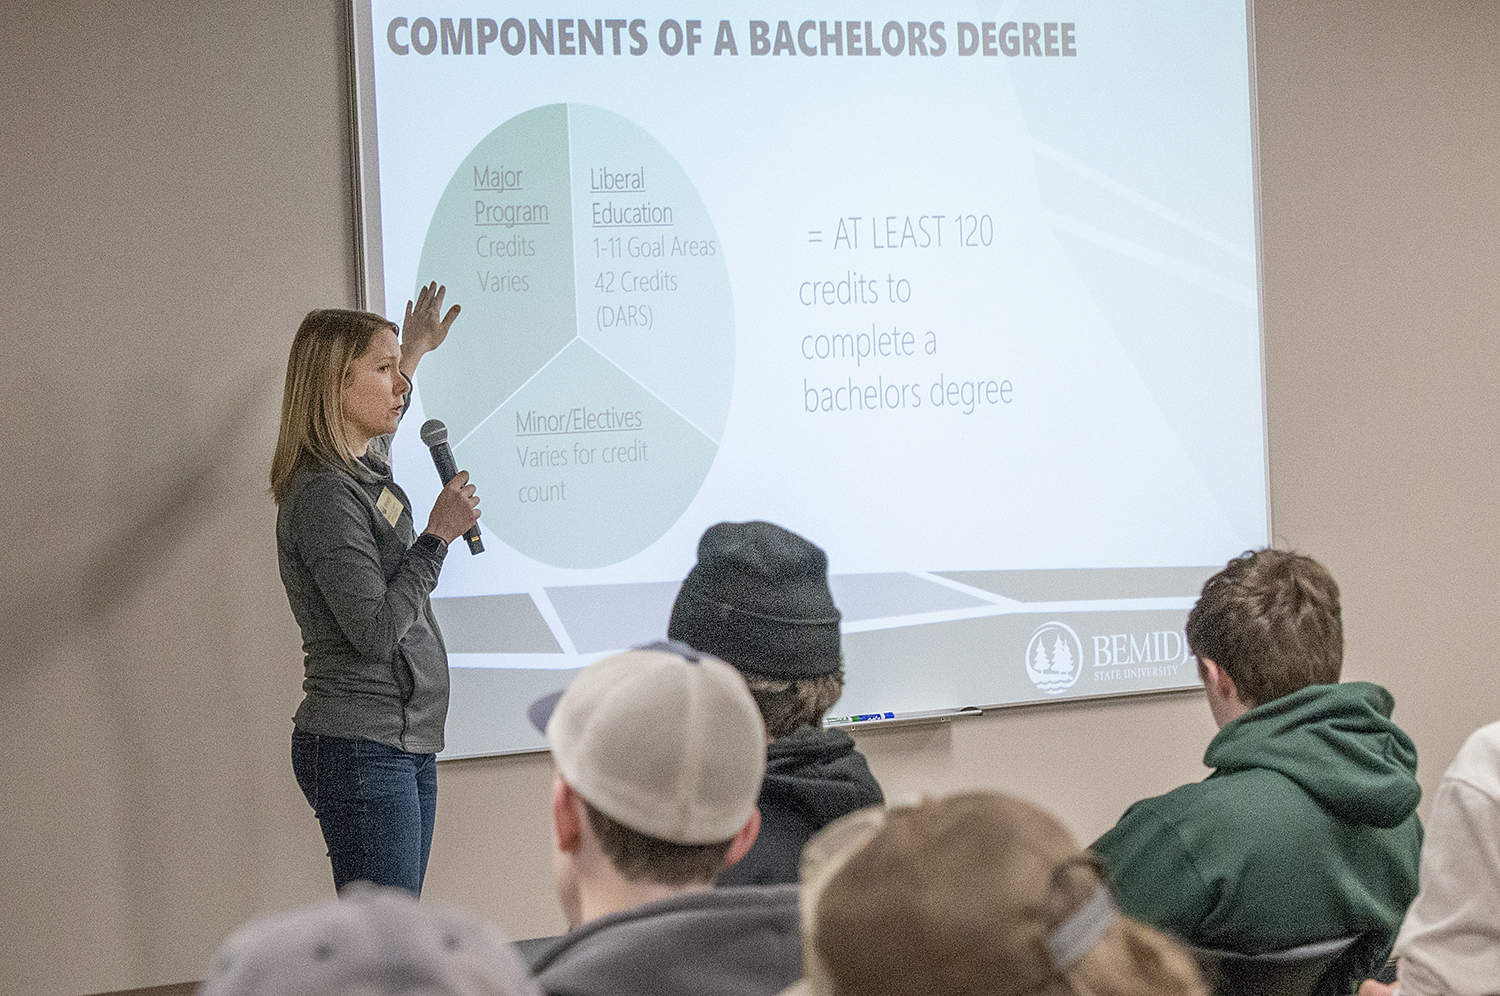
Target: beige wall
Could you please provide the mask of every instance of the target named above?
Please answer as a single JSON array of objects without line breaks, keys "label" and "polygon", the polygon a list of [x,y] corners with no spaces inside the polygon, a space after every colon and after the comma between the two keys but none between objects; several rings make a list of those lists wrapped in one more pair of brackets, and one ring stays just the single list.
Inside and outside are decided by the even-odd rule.
[{"label": "beige wall", "polygon": [[[264,478],[289,332],[308,308],[354,300],[340,2],[253,4],[56,4],[6,12],[0,132],[5,361],[0,370],[11,428],[0,435],[4,515],[3,702],[7,751],[0,789],[0,991],[69,995],[197,978],[220,938],[252,913],[328,895],[331,883],[316,827],[289,774],[287,735],[299,688],[298,640],[276,575]],[[1421,752],[1428,791],[1467,731],[1500,714],[1489,652],[1500,588],[1496,408],[1500,361],[1500,4],[1261,1],[1257,13],[1273,509],[1278,540],[1323,558],[1345,587],[1349,676],[1387,683]],[[1212,729],[1199,695],[1004,711],[949,726],[865,734],[860,742],[893,795],[987,785],[1031,794],[1058,810],[1085,840],[1104,829],[1131,799],[1201,775],[1198,759]],[[522,936],[560,927],[547,880],[546,758],[524,757],[447,763],[428,894],[474,906]]]}]

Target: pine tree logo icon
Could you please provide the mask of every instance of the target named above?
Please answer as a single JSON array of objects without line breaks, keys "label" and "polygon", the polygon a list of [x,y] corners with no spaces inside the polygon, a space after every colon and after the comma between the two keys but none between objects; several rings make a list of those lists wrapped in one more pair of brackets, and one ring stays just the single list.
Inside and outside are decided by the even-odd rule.
[{"label": "pine tree logo icon", "polygon": [[1075,684],[1079,675],[1082,652],[1081,643],[1076,633],[1065,623],[1053,621],[1042,624],[1034,631],[1027,646],[1025,664],[1028,676],[1039,689],[1049,694],[1059,694]]}]

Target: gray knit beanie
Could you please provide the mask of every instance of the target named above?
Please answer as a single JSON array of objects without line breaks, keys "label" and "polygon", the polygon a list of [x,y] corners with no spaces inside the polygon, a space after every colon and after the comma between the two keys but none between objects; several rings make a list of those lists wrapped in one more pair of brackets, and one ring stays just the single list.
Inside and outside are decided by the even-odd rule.
[{"label": "gray knit beanie", "polygon": [[813,678],[835,673],[842,667],[839,623],[841,618],[829,588],[827,558],[823,550],[797,534],[765,521],[725,522],[709,527],[700,540],[697,563],[686,577],[675,600],[667,636],[725,661],[746,672],[779,679]]},{"label": "gray knit beanie", "polygon": [[541,996],[515,951],[495,926],[457,908],[419,902],[405,891],[353,883],[337,898],[254,920],[233,934],[216,955],[197,996],[409,996]]}]

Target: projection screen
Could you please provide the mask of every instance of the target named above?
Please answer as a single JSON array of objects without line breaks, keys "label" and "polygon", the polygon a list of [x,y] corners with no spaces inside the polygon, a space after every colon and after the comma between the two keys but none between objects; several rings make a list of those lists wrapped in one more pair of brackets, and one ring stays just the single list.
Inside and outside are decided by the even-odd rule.
[{"label": "projection screen", "polygon": [[599,656],[663,636],[672,600],[706,526],[722,520],[769,519],[825,547],[844,630],[846,692],[831,721],[897,720],[958,710],[1191,687],[1198,682],[1181,626],[1205,577],[1270,536],[1262,362],[1252,18],[1243,1],[804,4],[795,8],[452,3],[434,7],[366,0],[352,6],[365,305],[398,320],[417,287],[436,279],[464,309],[447,342],[420,364],[411,408],[392,444],[397,477],[424,516],[440,485],[416,430],[438,417],[483,496],[483,555],[453,546],[434,597],[454,676],[446,758],[540,748],[524,708]]}]

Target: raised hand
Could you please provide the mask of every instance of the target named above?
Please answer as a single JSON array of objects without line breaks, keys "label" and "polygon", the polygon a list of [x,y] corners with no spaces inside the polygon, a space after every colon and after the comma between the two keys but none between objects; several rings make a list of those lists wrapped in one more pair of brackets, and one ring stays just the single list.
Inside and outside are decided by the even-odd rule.
[{"label": "raised hand", "polygon": [[401,371],[410,379],[421,357],[442,343],[461,309],[459,305],[453,305],[444,316],[441,309],[447,288],[434,281],[419,290],[416,300],[407,302],[401,337]]}]

